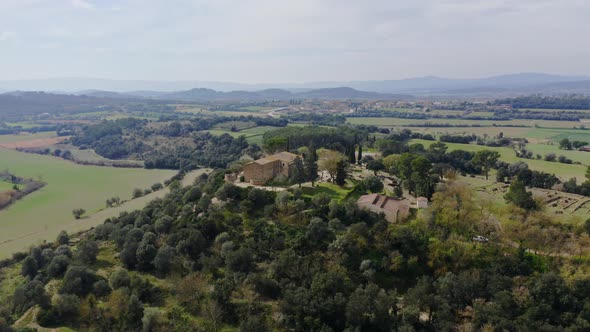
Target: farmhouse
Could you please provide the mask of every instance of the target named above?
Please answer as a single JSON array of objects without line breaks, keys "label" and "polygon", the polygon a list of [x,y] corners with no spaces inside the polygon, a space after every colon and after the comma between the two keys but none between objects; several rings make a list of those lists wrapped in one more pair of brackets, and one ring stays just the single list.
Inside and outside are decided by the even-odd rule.
[{"label": "farmhouse", "polygon": [[393,223],[394,222],[402,221],[409,216],[410,207],[411,203],[407,200],[403,199],[399,199],[378,194],[362,195],[357,201],[358,208],[367,209],[376,213],[384,213],[386,220]]},{"label": "farmhouse", "polygon": [[289,177],[291,173],[291,168],[297,155],[289,152],[281,152],[254,161],[244,165],[243,170],[243,175],[245,181],[255,185],[262,185],[271,179],[279,175],[283,175]]}]

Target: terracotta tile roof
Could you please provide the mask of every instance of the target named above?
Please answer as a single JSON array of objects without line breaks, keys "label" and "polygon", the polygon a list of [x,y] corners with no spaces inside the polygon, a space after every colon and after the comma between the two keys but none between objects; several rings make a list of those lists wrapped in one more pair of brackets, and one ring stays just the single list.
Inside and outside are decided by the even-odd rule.
[{"label": "terracotta tile roof", "polygon": [[361,208],[366,208],[373,211],[378,213],[382,212],[386,214],[386,220],[393,222],[397,220],[398,213],[402,218],[408,215],[411,203],[408,200],[395,198],[377,194],[362,195],[357,201],[357,205]]}]

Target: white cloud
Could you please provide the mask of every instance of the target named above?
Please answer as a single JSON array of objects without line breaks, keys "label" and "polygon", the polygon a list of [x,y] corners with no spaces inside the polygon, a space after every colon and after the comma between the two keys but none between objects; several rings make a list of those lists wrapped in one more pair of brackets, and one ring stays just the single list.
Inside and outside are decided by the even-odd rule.
[{"label": "white cloud", "polygon": [[8,31],[0,31],[0,41],[8,41],[13,40],[16,38],[16,34],[14,32]]},{"label": "white cloud", "polygon": [[[528,71],[540,71],[570,74],[590,74],[586,64],[590,46],[581,37],[589,34],[590,1],[582,0],[555,1],[551,0],[372,0],[368,1],[346,0],[252,0],[246,1],[214,0],[0,0],[0,20],[12,33],[0,32],[0,40],[9,40],[18,34],[19,48],[1,50],[11,60],[0,63],[0,71],[4,76],[53,72],[52,76],[107,76],[119,78],[186,79],[258,81],[388,79],[425,75],[461,77]],[[38,52],[45,45],[62,45]]]},{"label": "white cloud", "polygon": [[90,10],[96,8],[93,4],[85,0],[70,0],[70,4],[74,7],[80,9]]}]

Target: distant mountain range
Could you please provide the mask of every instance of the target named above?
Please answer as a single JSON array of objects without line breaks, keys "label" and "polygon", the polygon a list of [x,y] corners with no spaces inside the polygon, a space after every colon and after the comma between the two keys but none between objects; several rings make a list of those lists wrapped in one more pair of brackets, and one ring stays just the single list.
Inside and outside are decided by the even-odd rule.
[{"label": "distant mountain range", "polygon": [[536,73],[523,73],[475,79],[454,79],[435,77],[427,77],[393,80],[357,81],[337,82],[333,81],[302,83],[245,84],[225,82],[191,81],[167,81],[114,80],[86,78],[68,78],[10,81],[0,81],[0,91],[12,91],[17,90],[71,93],[111,98],[123,98],[136,97],[158,99],[199,100],[212,100],[243,99],[247,100],[297,98],[338,98],[385,99],[394,96],[477,97],[501,97],[536,93],[543,94],[560,94],[567,93],[590,94],[590,76],[567,76]]},{"label": "distant mountain range", "polygon": [[402,99],[406,100],[415,98],[409,95],[382,93],[361,91],[347,87],[338,87],[336,88],[328,88],[308,90],[299,92],[293,92],[288,90],[278,89],[268,89],[256,91],[252,91],[238,90],[226,92],[203,88],[198,88],[182,91],[168,93],[153,91],[136,91],[125,93],[118,93],[109,91],[95,90],[89,90],[76,93],[76,95],[115,99],[125,99],[144,98],[162,100],[197,102],[202,101],[251,101],[274,100],[305,99],[322,99],[326,100],[335,99]]}]

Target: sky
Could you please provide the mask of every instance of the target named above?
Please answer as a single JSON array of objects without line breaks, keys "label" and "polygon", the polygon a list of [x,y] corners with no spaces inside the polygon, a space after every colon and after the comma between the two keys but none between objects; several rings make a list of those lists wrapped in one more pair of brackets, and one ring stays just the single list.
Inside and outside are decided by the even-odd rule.
[{"label": "sky", "polygon": [[590,1],[584,0],[309,0],[118,0],[0,0],[0,80],[72,77],[174,81],[179,80],[228,81],[244,83],[264,83],[398,79],[433,75],[454,78],[472,78],[523,72],[539,72],[569,75],[590,75],[590,43],[586,40],[590,34]]}]

